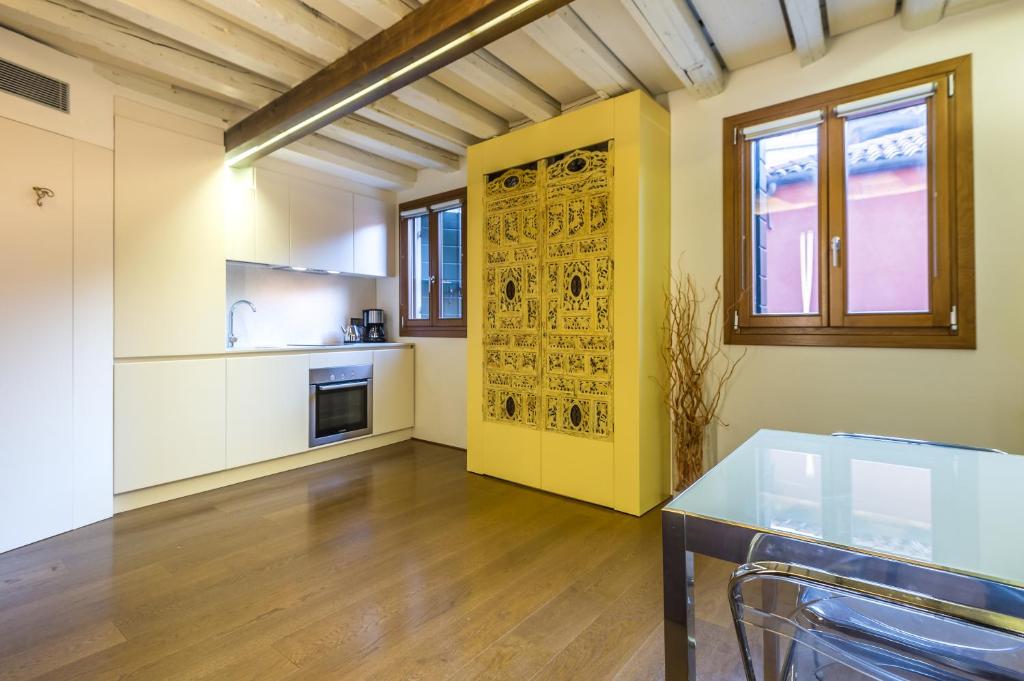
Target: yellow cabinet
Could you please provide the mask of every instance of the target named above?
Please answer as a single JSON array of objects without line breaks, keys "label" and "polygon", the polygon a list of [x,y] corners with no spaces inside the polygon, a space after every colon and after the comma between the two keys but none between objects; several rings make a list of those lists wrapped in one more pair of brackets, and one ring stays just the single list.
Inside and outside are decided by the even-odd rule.
[{"label": "yellow cabinet", "polygon": [[668,426],[661,391],[661,337],[663,298],[669,272],[669,114],[643,94],[633,93],[476,145],[469,150],[468,280],[480,284],[469,287],[468,372],[468,469],[639,515],[667,496]]}]

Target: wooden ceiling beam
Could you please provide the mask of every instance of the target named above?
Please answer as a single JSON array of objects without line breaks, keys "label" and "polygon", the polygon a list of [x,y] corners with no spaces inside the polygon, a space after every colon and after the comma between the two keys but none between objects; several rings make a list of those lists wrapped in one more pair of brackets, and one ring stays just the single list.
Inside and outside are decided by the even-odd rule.
[{"label": "wooden ceiling beam", "polygon": [[290,144],[287,148],[297,153],[348,169],[351,173],[363,176],[353,178],[365,182],[367,178],[375,178],[389,184],[392,189],[406,188],[414,185],[418,172],[413,168],[367,152],[347,144],[330,139],[319,134],[312,134]]},{"label": "wooden ceiling beam", "polygon": [[646,88],[576,13],[569,7],[562,8],[524,28],[524,32],[543,48],[572,71],[584,82],[602,97],[612,97],[624,92],[639,90],[646,92]]},{"label": "wooden ceiling beam", "polygon": [[503,134],[508,131],[509,125],[507,121],[450,88],[431,78],[423,78],[412,86],[395,91],[394,96],[401,101],[428,114],[446,121],[480,138],[487,138]]},{"label": "wooden ceiling beam", "polygon": [[342,27],[318,15],[306,5],[298,0],[190,0],[194,3],[231,20],[242,24],[266,38],[287,48],[300,50],[320,63],[330,63],[360,42],[360,38]]},{"label": "wooden ceiling beam", "polygon": [[[251,161],[407,85],[500,37],[566,4],[570,0],[432,0],[375,36],[227,131],[224,141],[235,162]],[[504,118],[491,122],[492,134],[500,134]],[[437,99],[435,87],[435,92],[426,94],[427,99]]]},{"label": "wooden ceiling beam", "polygon": [[165,80],[173,84],[245,106],[257,107],[279,95],[283,88],[274,81],[224,64],[195,52],[190,48],[153,32],[127,24],[73,0],[4,0],[0,5],[0,21],[17,30],[36,37],[73,54]]},{"label": "wooden ceiling beam", "polygon": [[149,0],[82,0],[85,4],[209,54],[284,84],[299,82],[316,70],[317,66],[314,62],[281,48],[276,44],[220,16],[182,0],[163,0],[156,2]]},{"label": "wooden ceiling beam", "polygon": [[784,5],[794,43],[801,65],[805,66],[816,61],[825,55],[827,50],[823,19],[820,5],[818,0],[784,0]]},{"label": "wooden ceiling beam", "polygon": [[419,168],[428,167],[446,171],[457,169],[461,163],[459,155],[443,149],[357,115],[349,115],[320,130],[321,135],[402,163]]},{"label": "wooden ceiling beam", "polygon": [[360,110],[359,115],[460,155],[465,155],[467,147],[482,141],[467,132],[404,103],[393,96],[389,95]]},{"label": "wooden ceiling beam", "polygon": [[521,113],[534,122],[540,122],[561,114],[561,107],[560,103],[485,49],[481,49],[451,64],[447,70],[491,92],[510,107]]},{"label": "wooden ceiling beam", "polygon": [[904,0],[900,13],[902,27],[907,30],[916,30],[936,23],[943,17],[948,0]]},{"label": "wooden ceiling beam", "polygon": [[713,50],[705,37],[698,21],[684,0],[621,0],[673,71],[697,97],[708,97],[721,93],[725,86],[725,75]]},{"label": "wooden ceiling beam", "polygon": [[94,70],[101,76],[114,84],[143,95],[154,98],[189,111],[197,112],[220,122],[220,127],[225,128],[249,114],[254,109],[241,107],[211,97],[193,92],[175,85],[151,78],[117,67],[97,64]]}]

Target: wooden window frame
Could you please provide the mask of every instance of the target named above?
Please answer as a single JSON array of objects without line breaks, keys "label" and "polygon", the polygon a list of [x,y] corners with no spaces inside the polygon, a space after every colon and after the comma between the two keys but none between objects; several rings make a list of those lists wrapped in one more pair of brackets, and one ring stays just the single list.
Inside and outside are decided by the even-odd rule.
[{"label": "wooden window frame", "polygon": [[[466,338],[466,316],[467,294],[466,269],[467,243],[467,188],[458,189],[402,203],[399,207],[399,311],[400,315],[399,334],[405,337],[433,337]],[[462,317],[457,319],[444,319],[440,317],[441,296],[439,211],[429,211],[429,206],[457,199],[462,202],[462,298],[463,302]],[[409,247],[406,221],[413,218],[401,218],[401,212],[428,208],[430,277],[438,284],[431,284],[429,297],[430,319],[409,319],[407,311],[409,296]]]},{"label": "wooden window frame", "polygon": [[[972,349],[976,348],[971,58],[967,55],[763,108],[723,119],[723,201],[724,237],[723,290],[725,302],[724,342],[739,345],[771,345]],[[929,239],[930,259],[936,263],[930,284],[928,313],[888,314],[850,314],[846,312],[845,164],[844,125],[834,112],[835,105],[935,81],[941,82],[929,111],[929,170],[937,197],[929,211],[933,232]],[[747,203],[751,194],[749,164],[752,144],[744,140],[740,129],[816,110],[824,110],[825,118],[819,129],[819,236],[818,241],[819,315],[753,315],[752,256],[747,253]],[[833,267],[829,261],[828,244],[831,236],[841,236],[843,246],[841,265]],[[952,306],[956,306],[956,328],[952,323]]]}]

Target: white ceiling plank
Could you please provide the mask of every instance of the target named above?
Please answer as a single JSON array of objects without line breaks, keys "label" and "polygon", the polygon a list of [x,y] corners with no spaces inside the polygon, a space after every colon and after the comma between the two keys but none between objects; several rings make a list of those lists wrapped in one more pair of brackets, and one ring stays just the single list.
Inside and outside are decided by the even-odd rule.
[{"label": "white ceiling plank", "polygon": [[224,18],[182,0],[163,0],[155,3],[150,0],[82,0],[88,5],[244,68],[289,85],[301,81],[317,68],[313,62],[296,55]]},{"label": "white ceiling plank", "polygon": [[342,167],[359,177],[353,177],[365,182],[370,179],[389,184],[391,188],[403,188],[411,186],[415,183],[417,175],[416,169],[364,151],[347,144],[330,139],[318,134],[312,134],[288,146],[288,148],[300,154]]},{"label": "white ceiling plank", "polygon": [[508,122],[446,86],[428,77],[395,92],[394,96],[405,103],[452,124],[477,137],[484,139],[503,134],[508,131]]},{"label": "white ceiling plank", "polygon": [[258,107],[279,95],[282,90],[280,85],[263,77],[221,64],[211,58],[198,55],[185,46],[143,29],[129,26],[72,0],[4,0],[0,5],[0,21],[29,35],[37,36],[52,44],[79,56],[131,70],[193,90],[246,106]]},{"label": "white ceiling plank", "polygon": [[622,0],[644,32],[679,78],[699,97],[708,97],[721,93],[725,86],[725,76],[711,47],[705,37],[696,18],[683,0]]},{"label": "white ceiling plank", "polygon": [[685,84],[668,65],[657,48],[646,36],[636,20],[620,0],[574,0],[572,8],[598,37],[645,86],[652,93],[658,94],[682,88]]},{"label": "white ceiling plank", "polygon": [[301,0],[317,12],[364,39],[371,37],[380,31],[382,27],[363,15],[354,10],[343,0]]},{"label": "white ceiling plank", "polygon": [[647,89],[568,5],[522,28],[526,33],[545,50],[561,61],[592,89],[603,97],[611,97],[629,91]]},{"label": "white ceiling plank", "polygon": [[251,109],[233,105],[229,103],[190,91],[174,85],[156,80],[120,68],[98,64],[93,68],[99,75],[123,88],[167,103],[182,109],[199,113],[219,122],[220,126],[225,128],[251,113]]},{"label": "white ceiling plank", "polygon": [[549,119],[562,113],[560,103],[484,49],[480,50],[449,65],[448,70],[488,90],[514,109],[536,122]]},{"label": "white ceiling plank", "polygon": [[324,63],[329,63],[340,57],[361,40],[354,34],[340,26],[318,15],[309,7],[298,0],[190,0],[195,4],[242,24],[266,38],[290,49],[298,50]]},{"label": "white ceiling plank", "polygon": [[942,18],[946,5],[946,0],[904,0],[900,11],[901,23],[902,27],[907,30],[916,30],[936,23]]},{"label": "white ceiling plank", "polygon": [[826,0],[826,6],[830,35],[835,36],[875,23],[885,20],[894,16],[896,9],[896,0]]},{"label": "white ceiling plank", "polygon": [[945,10],[944,16],[951,16],[1001,2],[1005,2],[1008,0],[948,0]]},{"label": "white ceiling plank", "polygon": [[384,28],[396,23],[414,9],[401,0],[329,0],[345,6],[350,10],[365,18],[380,27]]},{"label": "white ceiling plank", "polygon": [[393,96],[389,95],[376,101],[358,112],[362,116],[457,154],[464,155],[468,146],[478,143],[481,139],[440,119],[436,118],[402,102]]},{"label": "white ceiling plank", "polygon": [[725,2],[718,0],[693,0],[693,4],[718,52],[729,69],[736,70],[792,51],[781,5],[778,0],[732,0]]},{"label": "white ceiling plank", "polygon": [[539,46],[524,30],[520,29],[497,40],[488,45],[486,49],[564,105],[585,98],[593,97],[595,91],[581,80],[578,75],[557,58]]},{"label": "white ceiling plank", "polygon": [[827,48],[822,15],[819,0],[784,0],[790,28],[801,65],[805,66],[821,58],[826,54]]},{"label": "white ceiling plank", "polygon": [[320,133],[324,136],[417,168],[429,167],[441,170],[453,170],[459,168],[460,156],[395,130],[355,115],[351,115],[321,129]]}]

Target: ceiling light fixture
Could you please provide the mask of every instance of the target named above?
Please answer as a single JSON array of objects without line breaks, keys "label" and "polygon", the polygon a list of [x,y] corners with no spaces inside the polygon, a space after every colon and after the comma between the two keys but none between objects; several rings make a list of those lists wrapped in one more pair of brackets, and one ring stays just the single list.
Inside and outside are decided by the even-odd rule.
[{"label": "ceiling light fixture", "polygon": [[521,3],[427,54],[386,75],[370,85],[264,141],[233,156],[229,156],[224,163],[229,166],[237,166],[254,155],[306,129],[311,133],[326,123],[320,123],[336,112],[354,102],[382,88],[388,83],[417,69],[458,47],[480,34],[490,30],[545,0],[526,0]]}]

